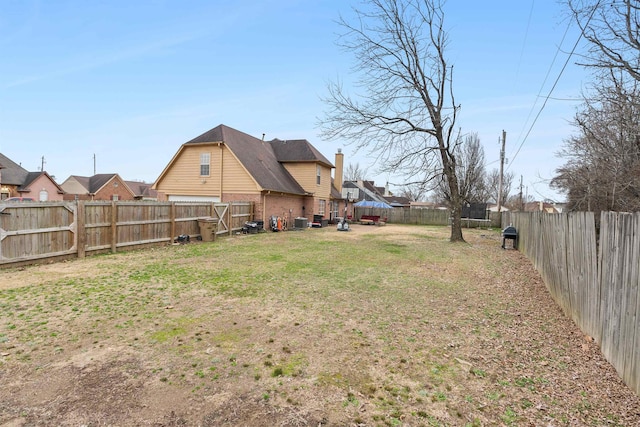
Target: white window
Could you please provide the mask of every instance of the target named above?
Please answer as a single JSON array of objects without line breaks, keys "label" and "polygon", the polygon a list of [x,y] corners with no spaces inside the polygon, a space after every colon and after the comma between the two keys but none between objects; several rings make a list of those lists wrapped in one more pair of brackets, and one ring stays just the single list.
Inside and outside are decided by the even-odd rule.
[{"label": "white window", "polygon": [[210,153],[201,153],[200,156],[200,176],[209,176],[210,174]]},{"label": "white window", "polygon": [[317,185],[320,185],[321,183],[321,169],[320,165],[317,165]]},{"label": "white window", "polygon": [[119,200],[119,196],[117,194],[113,194],[115,195],[112,195],[112,201],[117,201]]},{"label": "white window", "polygon": [[319,200],[319,214],[324,216],[325,212],[325,208],[326,202],[325,200]]},{"label": "white window", "polygon": [[47,190],[43,188],[40,192],[39,195],[39,201],[48,201],[48,192]]}]

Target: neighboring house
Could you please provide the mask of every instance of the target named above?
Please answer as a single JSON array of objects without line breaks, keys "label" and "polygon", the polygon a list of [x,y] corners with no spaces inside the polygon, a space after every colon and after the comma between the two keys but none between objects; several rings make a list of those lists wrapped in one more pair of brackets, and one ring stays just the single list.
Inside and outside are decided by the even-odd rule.
[{"label": "neighboring house", "polygon": [[157,201],[158,199],[157,191],[152,188],[153,184],[135,181],[125,181],[126,184],[134,194],[135,200],[140,200]]},{"label": "neighboring house", "polygon": [[524,211],[529,212],[542,211],[548,213],[560,213],[553,204],[548,202],[542,201],[535,201],[533,202],[529,202],[524,204]]},{"label": "neighboring house", "polygon": [[[531,202],[528,202],[524,204],[522,211],[527,212],[543,211],[547,213],[562,213],[562,211],[565,207],[565,205],[561,203],[554,203],[539,201],[535,201]],[[487,209],[493,212],[497,212],[497,204],[489,204]],[[509,211],[510,209],[502,205],[501,207],[501,211]],[[512,207],[514,208],[510,210],[520,211],[519,207]]]},{"label": "neighboring house", "polygon": [[220,125],[181,145],[177,152],[155,182],[153,188],[158,191],[158,200],[179,201],[206,201],[215,202],[250,201],[254,203],[254,218],[267,222],[270,216],[282,216],[292,223],[295,217],[305,217],[311,220],[315,214],[332,220],[338,213],[340,192],[332,185],[331,172],[334,166],[306,139],[265,141],[224,125]]},{"label": "neighboring house", "polygon": [[[409,209],[411,206],[411,201],[407,197],[395,196],[389,191],[388,184],[384,187],[379,187],[375,185],[374,181],[362,180],[358,180],[356,181],[344,181],[342,189],[342,197],[354,203],[364,200],[369,201],[382,202],[390,205],[394,208],[405,208]],[[348,215],[353,215],[352,209],[350,210]]]},{"label": "neighboring house", "polygon": [[69,200],[136,200],[136,195],[118,174],[97,174],[90,177],[76,176],[72,175],[60,185],[65,192],[64,199]]},{"label": "neighboring house", "polygon": [[4,200],[11,197],[26,197],[38,201],[55,201],[63,199],[63,190],[47,172],[29,172],[21,166],[0,153],[0,199]]},{"label": "neighboring house", "polygon": [[411,206],[411,201],[408,197],[389,195],[388,195],[383,196],[383,197],[389,205],[390,205],[395,208],[405,208],[409,209]]},{"label": "neighboring house", "polygon": [[357,180],[359,181],[346,181],[343,183],[342,194],[343,197],[354,202],[365,200],[372,201],[386,202],[378,193],[378,191],[372,181]]},{"label": "neighboring house", "polygon": [[[491,212],[498,212],[498,208],[497,204],[493,203],[489,203],[487,209]],[[511,210],[503,205],[502,206],[501,204],[500,209],[501,212],[509,211]]]},{"label": "neighboring house", "polygon": [[64,191],[53,179],[47,172],[29,172],[26,177],[24,183],[17,189],[21,197],[29,197],[37,201],[59,201],[63,200]]},{"label": "neighboring house", "polygon": [[410,202],[410,207],[413,209],[430,209],[445,210],[449,209],[446,205],[446,204],[434,202],[414,201]]}]

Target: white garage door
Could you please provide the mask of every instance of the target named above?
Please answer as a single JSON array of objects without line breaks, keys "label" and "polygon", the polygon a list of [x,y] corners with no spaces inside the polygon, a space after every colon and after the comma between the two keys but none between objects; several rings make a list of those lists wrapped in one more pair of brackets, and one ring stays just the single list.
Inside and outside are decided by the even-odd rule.
[{"label": "white garage door", "polygon": [[212,196],[197,196],[175,195],[168,195],[168,201],[173,202],[220,202],[220,198]]}]

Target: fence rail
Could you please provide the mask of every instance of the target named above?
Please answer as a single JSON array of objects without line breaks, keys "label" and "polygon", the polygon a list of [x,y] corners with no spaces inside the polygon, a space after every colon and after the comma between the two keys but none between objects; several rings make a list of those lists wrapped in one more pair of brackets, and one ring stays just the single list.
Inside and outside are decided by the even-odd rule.
[{"label": "fence rail", "polygon": [[[409,209],[395,208],[388,209],[380,208],[369,208],[355,207],[354,216],[357,221],[364,215],[369,215],[378,216],[381,218],[387,218],[387,223],[400,224],[427,225],[450,225],[450,211],[446,209],[431,209],[413,208]],[[487,219],[480,220],[468,219],[462,219],[462,226],[468,228],[489,227],[500,227],[500,214],[491,212]]]},{"label": "fence rail", "polygon": [[200,236],[198,218],[209,217],[217,218],[219,226],[216,234],[230,234],[241,229],[245,222],[253,219],[253,204],[248,202],[220,203],[152,202],[98,202],[79,201],[73,202],[21,203],[0,203],[0,267],[59,257],[83,257],[89,254],[104,251],[115,252],[120,249],[171,243],[178,235]]},{"label": "fence rail", "polygon": [[584,333],[593,337],[600,346],[604,356],[611,363],[628,386],[640,394],[640,213],[625,213],[605,212],[601,214],[599,240],[597,239],[594,214],[589,212],[579,212],[564,214],[535,213],[504,213],[503,225],[512,224],[518,230],[518,247],[532,262],[543,278],[550,293],[564,312],[574,320]]}]

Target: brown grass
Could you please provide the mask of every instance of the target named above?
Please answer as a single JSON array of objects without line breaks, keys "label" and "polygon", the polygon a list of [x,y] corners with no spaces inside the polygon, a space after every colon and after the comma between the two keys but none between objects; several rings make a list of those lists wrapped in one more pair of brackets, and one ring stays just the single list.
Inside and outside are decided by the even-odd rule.
[{"label": "brown grass", "polygon": [[621,381],[593,344],[554,305],[531,265],[517,251],[502,251],[497,231],[468,230],[465,244],[448,244],[446,227],[356,226],[348,233],[331,229],[239,236],[212,243],[198,243],[0,272],[0,425],[201,425],[205,426],[344,425],[390,426],[487,425],[639,425],[640,401]]}]

